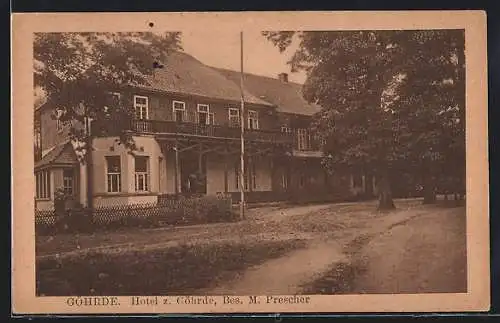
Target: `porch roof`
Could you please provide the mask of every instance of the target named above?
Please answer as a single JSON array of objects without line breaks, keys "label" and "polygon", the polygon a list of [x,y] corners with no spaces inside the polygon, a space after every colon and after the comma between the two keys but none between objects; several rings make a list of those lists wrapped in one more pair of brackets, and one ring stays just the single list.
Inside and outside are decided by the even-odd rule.
[{"label": "porch roof", "polygon": [[58,165],[59,166],[71,166],[75,165],[78,161],[72,145],[69,140],[61,144],[55,146],[55,147],[42,157],[42,159],[36,162],[34,166],[35,170],[46,167]]}]

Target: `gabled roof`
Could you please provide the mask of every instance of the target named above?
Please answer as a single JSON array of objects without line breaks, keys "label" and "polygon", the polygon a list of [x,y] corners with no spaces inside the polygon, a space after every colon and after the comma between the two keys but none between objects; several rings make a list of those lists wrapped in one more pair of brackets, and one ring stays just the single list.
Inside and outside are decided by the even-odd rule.
[{"label": "gabled roof", "polygon": [[[244,88],[261,99],[269,102],[276,106],[278,112],[306,115],[310,116],[320,111],[320,106],[307,102],[302,95],[302,85],[297,83],[289,82],[284,82],[278,79],[269,77],[246,73],[244,75]],[[240,73],[236,71],[217,68],[213,68],[234,82],[239,82],[240,77]]]},{"label": "gabled roof", "polygon": [[[185,53],[177,51],[173,51],[167,56],[167,60],[164,64],[163,68],[157,69],[153,76],[147,78],[151,84],[141,87],[154,90],[176,93],[201,96],[210,98],[234,101],[240,102],[241,98],[239,83],[228,79],[215,69],[204,64],[193,57]],[[272,107],[273,104],[257,97],[248,91],[244,91],[246,103],[258,104]]]},{"label": "gabled roof", "polygon": [[40,160],[35,163],[35,170],[40,168],[51,165],[63,165],[71,166],[77,163],[78,161],[72,145],[69,140],[65,142],[56,146],[45,155]]}]

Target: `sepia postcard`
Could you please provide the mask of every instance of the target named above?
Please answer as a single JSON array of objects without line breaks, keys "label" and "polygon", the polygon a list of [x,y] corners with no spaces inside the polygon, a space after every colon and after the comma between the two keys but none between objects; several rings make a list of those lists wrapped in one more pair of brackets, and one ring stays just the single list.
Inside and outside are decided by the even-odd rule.
[{"label": "sepia postcard", "polygon": [[324,12],[30,13],[12,15],[12,200],[12,310],[14,314],[168,313],[409,312],[487,311],[490,307],[486,15],[481,11]]}]

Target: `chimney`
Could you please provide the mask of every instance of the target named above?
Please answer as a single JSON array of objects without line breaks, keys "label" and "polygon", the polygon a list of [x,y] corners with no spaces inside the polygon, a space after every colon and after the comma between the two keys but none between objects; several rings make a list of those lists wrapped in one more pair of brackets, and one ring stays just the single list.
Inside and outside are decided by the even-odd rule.
[{"label": "chimney", "polygon": [[288,74],[286,73],[280,73],[279,75],[278,73],[278,78],[281,82],[288,83]]}]

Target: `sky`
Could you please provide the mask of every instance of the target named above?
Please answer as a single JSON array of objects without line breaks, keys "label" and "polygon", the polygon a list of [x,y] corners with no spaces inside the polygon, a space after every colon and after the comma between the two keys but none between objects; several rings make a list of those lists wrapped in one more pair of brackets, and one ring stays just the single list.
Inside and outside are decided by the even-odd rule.
[{"label": "sky", "polygon": [[[240,35],[239,31],[219,31],[207,30],[207,32],[183,32],[182,37],[183,50],[203,63],[210,66],[235,70],[240,71]],[[246,31],[243,35],[244,67],[244,72],[276,78],[279,73],[288,73],[290,82],[304,83],[305,79],[305,73],[291,73],[290,68],[287,62],[291,57],[298,45],[294,43],[284,53],[280,53],[277,47],[263,37],[260,32]]]}]

